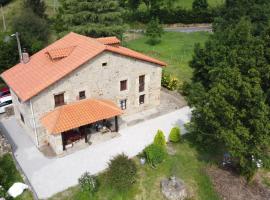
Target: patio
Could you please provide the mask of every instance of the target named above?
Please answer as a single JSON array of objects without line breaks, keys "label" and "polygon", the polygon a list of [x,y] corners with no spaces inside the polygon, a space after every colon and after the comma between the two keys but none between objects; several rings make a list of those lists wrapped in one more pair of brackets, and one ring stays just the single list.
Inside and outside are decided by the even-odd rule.
[{"label": "patio", "polygon": [[116,106],[113,102],[106,100],[89,99],[85,99],[77,102],[61,106],[50,112],[44,115],[40,120],[42,124],[46,129],[48,135],[48,139],[49,145],[54,152],[58,155],[64,154],[66,150],[74,147],[75,146],[79,146],[76,148],[81,148],[81,146],[86,146],[81,144],[83,140],[85,144],[92,144],[91,136],[96,133],[109,134],[112,132],[118,132],[119,128],[118,121],[118,117],[124,112]]}]

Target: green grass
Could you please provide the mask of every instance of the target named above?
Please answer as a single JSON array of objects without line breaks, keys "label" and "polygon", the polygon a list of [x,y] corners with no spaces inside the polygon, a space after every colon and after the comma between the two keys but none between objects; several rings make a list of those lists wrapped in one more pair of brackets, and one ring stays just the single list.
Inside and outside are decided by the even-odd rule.
[{"label": "green grass", "polygon": [[[168,156],[164,162],[160,164],[157,168],[153,168],[148,165],[141,166],[139,163],[138,158],[134,158],[137,163],[139,170],[139,177],[137,182],[134,187],[130,189],[127,193],[122,194],[113,190],[106,183],[106,179],[103,174],[99,176],[101,186],[98,191],[93,200],[104,200],[102,199],[118,200],[135,199],[140,200],[144,199],[151,200],[163,200],[162,194],[160,192],[160,180],[170,176],[175,175],[183,179],[192,195],[194,199],[203,200],[218,200],[219,198],[212,186],[212,184],[204,169],[207,167],[207,163],[198,159],[198,152],[186,142],[179,144],[174,144],[174,148],[177,150],[177,154],[173,156]],[[49,200],[70,200],[74,199],[79,200],[86,200],[90,198],[76,186],[54,196]]]},{"label": "green grass", "polygon": [[[192,6],[193,0],[175,0],[175,4],[176,6],[180,6],[184,8],[191,9],[192,9]],[[224,4],[225,0],[208,0],[208,3],[210,7],[214,7]]]},{"label": "green grass", "polygon": [[130,48],[146,54],[166,62],[168,65],[165,70],[176,76],[180,81],[189,81],[192,76],[192,70],[189,66],[189,62],[192,58],[195,43],[204,43],[208,38],[210,34],[206,32],[184,33],[170,32],[166,32],[162,37],[160,44],[153,46],[147,44],[147,37],[142,37],[138,39],[127,42],[126,46]]},{"label": "green grass", "polygon": [[[15,164],[11,155],[9,154],[5,154],[4,156],[0,157],[0,185],[1,185],[7,190],[16,182],[23,182],[23,180],[20,174],[16,168]],[[16,200],[33,200],[33,197],[30,191],[27,190],[21,195],[14,199]]]}]

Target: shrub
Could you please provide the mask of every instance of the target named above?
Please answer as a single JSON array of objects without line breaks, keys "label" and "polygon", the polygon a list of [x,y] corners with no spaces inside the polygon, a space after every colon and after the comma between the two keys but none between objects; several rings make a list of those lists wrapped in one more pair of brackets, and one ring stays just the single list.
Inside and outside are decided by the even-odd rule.
[{"label": "shrub", "polygon": [[162,74],[162,78],[161,83],[163,87],[167,88],[167,89],[172,91],[178,89],[178,88],[180,84],[179,80],[171,75],[167,73],[163,72]]},{"label": "shrub", "polygon": [[179,127],[174,127],[173,129],[172,127],[170,134],[169,135],[169,139],[171,142],[175,142],[175,143],[180,141],[181,137],[181,132]]},{"label": "shrub", "polygon": [[160,130],[158,130],[154,138],[154,144],[159,146],[163,148],[166,147],[166,142],[165,137],[162,131]]},{"label": "shrub", "polygon": [[115,157],[110,161],[109,166],[107,173],[107,178],[109,185],[120,191],[125,191],[129,189],[136,181],[137,175],[137,168],[135,162],[127,157],[126,155],[122,154]]},{"label": "shrub", "polygon": [[23,181],[20,175],[17,170],[12,157],[10,154],[6,154],[0,158],[0,185],[3,186],[4,189],[7,190],[11,187],[14,182],[21,182]]},{"label": "shrub", "polygon": [[96,176],[91,175],[89,172],[85,172],[79,179],[79,184],[81,188],[84,192],[90,192],[88,193],[92,194],[98,190],[98,182]]},{"label": "shrub", "polygon": [[152,144],[150,145],[144,149],[144,152],[147,162],[152,165],[155,166],[160,163],[165,159],[166,155],[166,153],[165,148],[161,147],[160,145]]}]

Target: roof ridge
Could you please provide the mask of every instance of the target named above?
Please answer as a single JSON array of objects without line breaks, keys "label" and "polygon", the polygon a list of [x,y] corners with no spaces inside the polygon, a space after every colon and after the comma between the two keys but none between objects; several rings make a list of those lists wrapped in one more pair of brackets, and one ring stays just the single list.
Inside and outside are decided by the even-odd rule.
[{"label": "roof ridge", "polygon": [[[95,100],[96,102],[107,106],[115,110],[119,111],[120,109],[113,106],[108,103],[104,102],[107,100],[99,99],[100,100],[96,99]],[[112,103],[113,103],[113,102],[112,101]]]}]

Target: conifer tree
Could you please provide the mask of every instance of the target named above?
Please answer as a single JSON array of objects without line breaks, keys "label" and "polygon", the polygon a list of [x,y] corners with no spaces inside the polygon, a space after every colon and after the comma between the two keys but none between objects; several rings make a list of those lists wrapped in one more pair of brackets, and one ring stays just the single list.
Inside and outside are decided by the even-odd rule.
[{"label": "conifer tree", "polygon": [[70,1],[61,0],[61,5],[56,21],[56,29],[60,34],[64,34],[68,32],[72,31],[89,36],[95,37],[112,36],[117,36],[121,38],[124,31],[124,28],[122,16],[122,11],[117,0],[68,0]]}]

